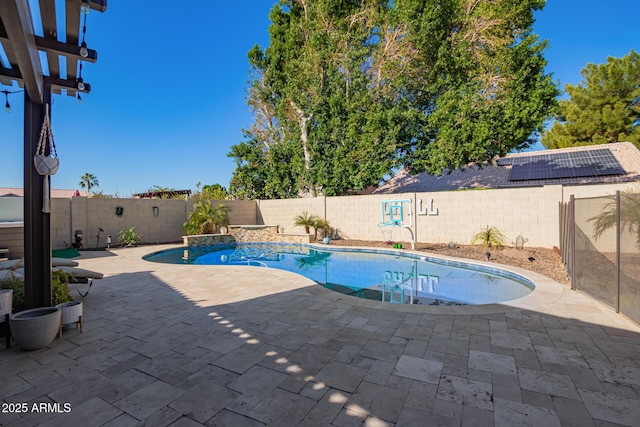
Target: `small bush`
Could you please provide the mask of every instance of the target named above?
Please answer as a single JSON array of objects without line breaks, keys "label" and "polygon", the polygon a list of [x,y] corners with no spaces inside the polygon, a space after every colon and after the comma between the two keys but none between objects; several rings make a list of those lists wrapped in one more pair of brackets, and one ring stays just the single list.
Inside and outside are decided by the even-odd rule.
[{"label": "small bush", "polygon": [[502,248],[506,240],[505,236],[500,230],[495,227],[489,227],[488,224],[486,228],[479,231],[473,235],[471,242],[472,245],[478,244],[491,248],[493,247],[498,248]]},{"label": "small bush", "polygon": [[330,224],[327,220],[318,217],[313,225],[314,229],[314,238],[317,239],[317,232],[321,230],[323,233],[323,237],[335,238],[336,231]]},{"label": "small bush", "polygon": [[140,237],[139,233],[134,230],[135,227],[129,227],[131,228],[120,230],[118,237],[118,241],[121,246],[133,246],[139,243]]},{"label": "small bush", "polygon": [[[73,300],[69,292],[69,278],[74,276],[61,270],[52,271],[52,305],[54,306],[61,303],[68,302]],[[13,289],[13,313],[25,310],[25,304],[24,300],[25,296],[25,285],[23,279],[13,278],[0,282],[0,289]]]},{"label": "small bush", "polygon": [[6,280],[0,281],[0,289],[13,289],[13,312],[16,312],[24,310],[24,293],[25,289],[24,282],[20,279],[15,278],[11,278]]}]

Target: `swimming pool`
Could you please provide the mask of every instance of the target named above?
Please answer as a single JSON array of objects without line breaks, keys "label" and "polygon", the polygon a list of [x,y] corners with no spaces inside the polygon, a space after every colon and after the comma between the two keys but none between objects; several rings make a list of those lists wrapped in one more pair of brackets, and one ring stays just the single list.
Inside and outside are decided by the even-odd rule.
[{"label": "swimming pool", "polygon": [[153,262],[177,264],[212,265],[240,265],[282,269],[300,274],[331,290],[358,297],[394,303],[436,305],[486,304],[507,301],[523,297],[533,291],[535,286],[528,280],[516,274],[493,268],[433,258],[413,253],[328,247],[316,247],[309,245],[278,243],[235,243],[172,249],[145,255],[143,259]]}]

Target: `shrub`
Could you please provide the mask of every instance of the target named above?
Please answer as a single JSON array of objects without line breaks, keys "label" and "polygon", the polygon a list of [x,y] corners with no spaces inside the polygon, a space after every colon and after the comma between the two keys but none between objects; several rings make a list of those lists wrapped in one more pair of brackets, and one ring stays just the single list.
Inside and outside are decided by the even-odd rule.
[{"label": "shrub", "polygon": [[118,241],[121,246],[127,246],[127,247],[135,245],[139,242],[141,236],[133,229],[136,227],[129,227],[131,228],[120,230],[118,237]]},{"label": "shrub", "polygon": [[[52,305],[55,306],[55,305],[73,300],[69,292],[69,278],[74,276],[61,270],[56,270],[52,272]],[[25,308],[24,295],[25,297],[25,285],[23,279],[12,278],[11,279],[0,281],[0,289],[13,289],[13,312],[23,311]]]},{"label": "shrub", "polygon": [[25,289],[24,282],[20,279],[13,278],[0,281],[0,289],[13,289],[13,312],[16,312],[24,310],[24,293]]},{"label": "shrub", "polygon": [[56,270],[52,272],[52,300],[53,306],[61,303],[68,302],[73,300],[69,292],[69,279],[73,277],[73,275],[60,270]]},{"label": "shrub", "polygon": [[495,227],[489,227],[488,224],[486,228],[479,231],[473,235],[471,242],[474,245],[478,243],[482,245],[490,248],[494,247],[498,248],[502,248],[506,239],[505,235],[501,231]]},{"label": "shrub", "polygon": [[323,232],[323,237],[327,237],[334,238],[334,235],[335,231],[332,226],[331,226],[327,220],[320,218],[318,218],[313,226],[314,228],[314,238],[317,238],[317,231],[322,230]]}]

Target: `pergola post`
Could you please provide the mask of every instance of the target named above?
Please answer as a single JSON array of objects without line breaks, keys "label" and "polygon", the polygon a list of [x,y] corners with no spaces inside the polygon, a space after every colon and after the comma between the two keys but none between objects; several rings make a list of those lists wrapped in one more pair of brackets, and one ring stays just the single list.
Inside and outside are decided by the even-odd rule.
[{"label": "pergola post", "polygon": [[[28,94],[25,90],[24,113],[24,236],[25,282],[25,309],[51,306],[52,302],[51,283],[51,254],[50,213],[42,212],[44,187],[43,176],[39,175],[34,166],[34,157],[36,153],[41,128],[44,118],[45,111],[44,104],[51,104],[51,86],[45,85],[43,92],[43,104],[31,100]],[[45,179],[51,179],[48,175]]]}]

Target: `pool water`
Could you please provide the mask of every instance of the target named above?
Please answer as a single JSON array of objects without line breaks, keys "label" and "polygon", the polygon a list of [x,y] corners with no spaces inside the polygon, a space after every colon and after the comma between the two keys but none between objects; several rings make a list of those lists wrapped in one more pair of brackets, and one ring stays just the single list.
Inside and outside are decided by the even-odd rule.
[{"label": "pool water", "polygon": [[430,258],[411,253],[343,248],[319,248],[307,245],[275,243],[237,243],[174,249],[149,254],[143,258],[148,261],[177,264],[212,265],[240,265],[282,269],[300,274],[331,290],[358,297],[395,303],[437,305],[488,304],[518,299],[528,294],[535,288],[531,282],[515,274],[491,268]]}]

